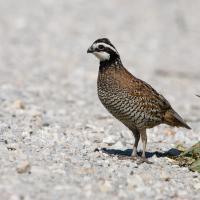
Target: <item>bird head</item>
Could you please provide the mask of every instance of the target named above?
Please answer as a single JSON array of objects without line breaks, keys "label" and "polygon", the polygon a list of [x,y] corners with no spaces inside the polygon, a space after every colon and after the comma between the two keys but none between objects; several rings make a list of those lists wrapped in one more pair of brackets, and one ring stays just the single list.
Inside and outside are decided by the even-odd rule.
[{"label": "bird head", "polygon": [[105,38],[100,38],[93,42],[93,44],[88,48],[87,53],[91,53],[95,55],[100,61],[101,62],[113,60],[117,58],[120,58],[119,54],[114,46],[110,41],[109,39]]}]

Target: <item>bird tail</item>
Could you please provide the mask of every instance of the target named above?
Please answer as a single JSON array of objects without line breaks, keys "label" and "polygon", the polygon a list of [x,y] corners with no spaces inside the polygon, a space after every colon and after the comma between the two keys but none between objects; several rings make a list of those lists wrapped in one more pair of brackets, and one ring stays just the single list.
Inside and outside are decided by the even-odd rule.
[{"label": "bird tail", "polygon": [[189,129],[191,129],[191,127],[189,127],[179,115],[172,109],[171,109],[167,111],[166,110],[164,117],[164,122],[169,125],[171,126],[182,127]]}]

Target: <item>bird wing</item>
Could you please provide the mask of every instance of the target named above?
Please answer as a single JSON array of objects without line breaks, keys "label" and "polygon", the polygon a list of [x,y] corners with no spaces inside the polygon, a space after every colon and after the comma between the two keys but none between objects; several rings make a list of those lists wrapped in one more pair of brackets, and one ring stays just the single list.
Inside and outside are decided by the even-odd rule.
[{"label": "bird wing", "polygon": [[152,104],[156,106],[158,106],[163,110],[167,110],[171,108],[171,107],[168,101],[160,94],[153,88],[148,84],[146,82],[136,78],[133,81],[132,94],[133,95],[136,97],[140,98],[142,102],[146,102],[148,106],[148,104]]},{"label": "bird wing", "polygon": [[155,125],[161,123],[164,115],[167,110],[171,109],[171,106],[167,100],[147,83],[135,77],[125,69],[123,69],[125,70],[120,72],[124,74],[120,74],[117,78],[120,82],[121,88],[122,86],[124,91],[125,89],[129,97],[133,103],[131,104],[135,113],[138,113],[143,121],[146,121],[146,126],[150,127]]},{"label": "bird wing", "polygon": [[128,93],[131,95],[142,104],[148,108],[155,108],[165,111],[171,108],[171,106],[169,102],[160,94],[146,82],[142,80],[137,78],[124,68],[123,72],[122,70],[123,76],[121,73],[120,77],[124,77],[121,83],[124,87],[125,88],[127,88]]}]

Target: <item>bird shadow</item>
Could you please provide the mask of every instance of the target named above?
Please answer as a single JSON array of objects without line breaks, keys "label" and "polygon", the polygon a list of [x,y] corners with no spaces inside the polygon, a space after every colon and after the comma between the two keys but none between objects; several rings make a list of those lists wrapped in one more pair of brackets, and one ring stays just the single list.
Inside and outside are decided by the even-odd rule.
[{"label": "bird shadow", "polygon": [[[111,156],[130,157],[131,159],[132,149],[120,150],[116,149],[102,148],[100,149],[95,149],[95,151],[100,151]],[[146,157],[149,158],[153,157],[155,155],[157,157],[175,157],[179,155],[180,155],[181,151],[179,151],[179,150],[175,148],[172,148],[167,151],[163,152],[158,151],[150,152],[147,151],[146,153]],[[142,154],[141,150],[139,153],[138,151],[138,155],[141,156]]]}]

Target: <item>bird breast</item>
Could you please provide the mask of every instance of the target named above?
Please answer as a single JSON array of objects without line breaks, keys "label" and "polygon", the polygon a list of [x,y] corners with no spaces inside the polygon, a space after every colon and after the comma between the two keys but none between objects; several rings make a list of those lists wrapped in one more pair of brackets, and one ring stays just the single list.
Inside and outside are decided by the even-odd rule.
[{"label": "bird breast", "polygon": [[129,128],[134,127],[142,127],[147,126],[149,127],[160,123],[161,121],[162,116],[158,113],[156,109],[152,108],[151,111],[146,104],[137,96],[132,95],[128,91],[129,88],[125,87],[123,87],[123,85],[117,78],[116,80],[116,76],[105,76],[101,74],[98,77],[98,83],[97,81],[98,91],[98,95],[100,100],[107,110],[115,117],[123,123]]}]

